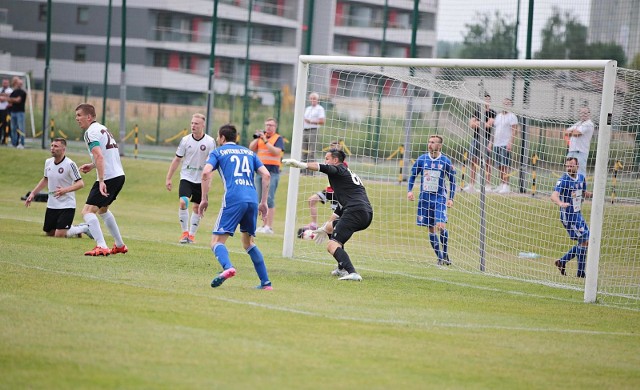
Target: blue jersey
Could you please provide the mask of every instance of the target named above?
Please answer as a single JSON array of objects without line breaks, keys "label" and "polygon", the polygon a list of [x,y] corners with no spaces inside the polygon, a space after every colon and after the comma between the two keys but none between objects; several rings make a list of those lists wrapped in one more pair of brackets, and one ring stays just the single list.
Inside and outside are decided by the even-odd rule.
[{"label": "blue jersey", "polygon": [[219,173],[225,188],[225,194],[223,200],[223,206],[241,203],[258,203],[257,192],[254,183],[254,174],[260,167],[264,166],[255,153],[248,148],[229,142],[213,150],[210,154],[206,164],[212,165],[213,169],[217,169]]},{"label": "blue jersey", "polygon": [[455,170],[449,158],[441,153],[437,158],[433,158],[427,153],[420,156],[414,164],[411,170],[411,175],[408,182],[408,191],[412,191],[417,176],[421,174],[420,187],[420,199],[431,199],[440,197],[446,199],[447,191],[445,185],[445,177],[449,181],[450,187],[449,194],[449,198],[453,200],[455,193]]},{"label": "blue jersey", "polygon": [[576,178],[573,178],[566,172],[556,183],[554,190],[558,192],[560,201],[569,204],[569,206],[565,208],[561,208],[561,214],[571,215],[581,213],[581,209],[584,193],[587,190],[585,177],[581,174],[577,174]]}]

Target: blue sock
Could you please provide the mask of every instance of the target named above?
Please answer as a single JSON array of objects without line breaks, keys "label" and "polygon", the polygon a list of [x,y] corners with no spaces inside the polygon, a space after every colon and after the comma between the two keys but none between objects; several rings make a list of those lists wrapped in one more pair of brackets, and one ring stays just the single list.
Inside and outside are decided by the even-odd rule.
[{"label": "blue sock", "polygon": [[589,247],[578,245],[577,244],[578,249],[577,250],[577,255],[576,253],[578,265],[577,273],[577,277],[584,276],[586,267],[586,262],[587,248]]},{"label": "blue sock", "polygon": [[442,254],[441,254],[439,245],[438,236],[436,233],[429,233],[429,237],[431,245],[434,250],[436,254],[438,259],[442,259]]},{"label": "blue sock", "polygon": [[440,232],[440,242],[442,246],[442,250],[443,258],[447,258],[448,256],[448,239],[449,237],[448,230],[444,229]]},{"label": "blue sock", "polygon": [[575,256],[578,254],[579,249],[580,245],[578,244],[571,248],[560,260],[561,263],[565,263],[569,261]]},{"label": "blue sock", "polygon": [[220,243],[214,244],[213,250],[212,250],[218,261],[224,270],[232,268],[232,265],[229,257],[229,253],[225,245]]},{"label": "blue sock", "polygon": [[254,267],[259,277],[262,286],[271,285],[271,283],[269,280],[267,271],[266,266],[264,262],[264,258],[261,252],[256,245],[252,245],[247,251],[254,265]]}]

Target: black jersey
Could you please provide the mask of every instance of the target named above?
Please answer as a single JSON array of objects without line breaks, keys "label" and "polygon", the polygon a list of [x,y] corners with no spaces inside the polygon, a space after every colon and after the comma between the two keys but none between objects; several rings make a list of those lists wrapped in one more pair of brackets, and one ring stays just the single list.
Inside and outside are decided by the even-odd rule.
[{"label": "black jersey", "polygon": [[[497,114],[493,109],[489,109],[481,113],[480,111],[476,110],[473,115],[478,121],[482,122],[483,118],[485,119],[485,123],[490,119],[495,119]],[[490,140],[493,127],[491,126],[485,126],[484,133],[487,144]],[[474,130],[474,140],[479,141],[481,140],[480,136],[481,128],[479,127]]]},{"label": "black jersey", "polygon": [[341,209],[345,211],[348,210],[364,210],[373,212],[372,207],[369,200],[364,186],[360,178],[348,168],[341,164],[335,165],[319,164],[319,171],[327,174],[330,184],[334,191],[334,196],[337,200]]}]

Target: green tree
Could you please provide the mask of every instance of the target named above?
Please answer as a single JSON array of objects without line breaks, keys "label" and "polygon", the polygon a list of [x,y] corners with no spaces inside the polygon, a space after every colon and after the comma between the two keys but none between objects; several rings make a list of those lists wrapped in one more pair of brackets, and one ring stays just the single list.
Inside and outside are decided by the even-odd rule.
[{"label": "green tree", "polygon": [[599,42],[588,45],[587,50],[589,56],[586,58],[595,59],[611,59],[616,60],[619,67],[624,67],[626,63],[626,57],[625,53],[623,49],[620,45],[613,43],[606,43]]},{"label": "green tree", "polygon": [[534,58],[541,59],[584,59],[588,57],[589,53],[587,42],[587,28],[579,22],[576,16],[569,11],[562,12],[558,7],[553,7],[552,11],[552,15],[547,21],[541,32],[542,43],[540,51],[534,53]]},{"label": "green tree", "polygon": [[636,55],[632,60],[629,65],[629,66],[631,69],[640,70],[640,53],[638,54],[636,54]]},{"label": "green tree", "polygon": [[460,56],[461,58],[496,59],[506,59],[517,58],[517,49],[515,49],[516,24],[515,21],[509,21],[496,10],[493,16],[487,12],[480,14],[479,22],[472,24],[465,24],[466,31]]}]

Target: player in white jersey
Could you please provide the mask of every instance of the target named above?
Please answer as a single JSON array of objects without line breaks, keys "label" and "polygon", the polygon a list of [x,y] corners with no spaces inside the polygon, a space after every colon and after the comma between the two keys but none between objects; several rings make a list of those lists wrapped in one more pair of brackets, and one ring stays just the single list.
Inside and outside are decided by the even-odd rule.
[{"label": "player in white jersey", "polygon": [[[86,256],[106,256],[119,253],[128,253],[128,248],[124,243],[114,216],[109,208],[123,187],[125,180],[124,171],[121,162],[117,143],[106,127],[95,121],[96,115],[94,105],[83,103],[76,107],[75,118],[79,126],[85,131],[84,138],[93,163],[83,164],[80,168],[81,172],[87,173],[95,168],[97,173],[97,179],[90,191],[85,205],[82,211],[84,221],[89,225],[89,229],[96,242],[94,249],[86,252]],[[100,215],[115,241],[113,248],[109,249],[106,243],[97,215]]]},{"label": "player in white jersey", "polygon": [[48,188],[47,208],[43,228],[47,236],[62,237],[80,237],[81,233],[88,234],[88,225],[84,224],[78,225],[72,225],[75,214],[76,203],[75,192],[85,186],[77,166],[70,158],[66,157],[66,140],[62,138],[52,140],[50,148],[52,157],[45,161],[44,176],[26,198],[24,206],[29,207],[37,194],[44,188]]},{"label": "player in white jersey", "polygon": [[[199,113],[192,115],[191,124],[191,134],[182,138],[168,171],[166,178],[166,187],[168,191],[172,191],[172,177],[181,161],[182,165],[180,173],[179,198],[179,219],[183,234],[178,242],[186,244],[195,242],[195,237],[201,217],[197,211],[201,200],[201,191],[202,171],[210,153],[215,147],[215,140],[210,136],[204,133],[205,123],[205,116]],[[193,206],[193,211],[190,218],[188,207],[190,200]]]}]

